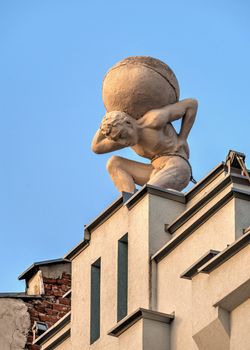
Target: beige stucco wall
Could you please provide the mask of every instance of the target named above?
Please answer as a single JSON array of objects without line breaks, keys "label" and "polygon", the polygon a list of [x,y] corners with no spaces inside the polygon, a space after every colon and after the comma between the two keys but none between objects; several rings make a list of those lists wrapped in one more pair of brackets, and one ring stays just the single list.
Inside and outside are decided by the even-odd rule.
[{"label": "beige stucco wall", "polygon": [[[231,295],[231,305],[233,308],[233,299],[235,299],[236,306],[239,299],[239,287],[250,280],[250,268],[249,264],[250,246],[248,245],[216,269],[209,274],[205,274],[201,273],[194,277],[192,282],[193,288],[192,298],[193,310],[192,314],[193,334],[194,338],[200,346],[199,347],[200,350],[205,349],[205,345],[208,350],[212,350],[216,347],[211,341],[217,340],[216,344],[220,344],[220,340],[224,344],[223,349],[238,349],[247,350],[248,348],[243,346],[246,343],[250,344],[250,334],[245,335],[246,331],[244,326],[241,331],[240,325],[249,323],[246,315],[249,310],[249,304],[244,302],[239,306],[232,310],[225,310],[219,306],[215,307],[213,306],[228,295]],[[215,325],[217,329],[217,339],[215,336]],[[239,319],[239,327],[235,325]],[[209,338],[212,332],[214,338]],[[216,349],[220,349],[218,346]]]},{"label": "beige stucco wall", "polygon": [[28,331],[30,324],[30,319],[29,315],[27,311],[27,307],[23,301],[18,299],[5,299],[1,298],[0,301],[0,350],[23,350],[26,343],[26,339]]},{"label": "beige stucco wall", "polygon": [[235,199],[235,232],[236,238],[239,238],[242,234],[243,229],[244,229],[250,226],[250,214],[249,216],[250,210],[250,202],[242,199],[237,199],[239,198]]},{"label": "beige stucco wall", "polygon": [[157,273],[158,284],[157,293],[157,310],[163,312],[168,313],[175,312],[176,317],[171,327],[171,345],[174,350],[181,350],[185,348],[192,350],[197,348],[192,338],[192,325],[190,321],[192,313],[192,284],[190,280],[180,278],[180,275],[210,249],[218,250],[220,251],[226,248],[227,244],[231,243],[235,240],[234,209],[234,201],[233,199],[223,207],[194,232],[182,243],[178,246],[158,264]]},{"label": "beige stucco wall", "polygon": [[[138,307],[149,308],[149,277],[149,238],[148,234],[149,230],[149,219],[148,215],[149,197],[145,196],[140,202],[129,211],[126,214],[128,218],[128,314],[135,311]],[[117,249],[116,251],[116,261],[117,259]],[[115,292],[115,300],[116,298],[116,290]]]},{"label": "beige stucco wall", "polygon": [[130,327],[123,333],[118,337],[118,345],[120,346],[115,349],[124,350],[170,350],[170,328],[169,324],[146,318],[142,318]]},{"label": "beige stucco wall", "polygon": [[147,210],[148,206],[148,198],[144,197],[137,205],[129,211],[125,206],[120,209],[110,218],[94,231],[91,235],[91,244],[79,255],[73,260],[72,267],[73,282],[72,316],[72,346],[74,350],[89,349],[90,327],[90,271],[91,265],[101,256],[101,338],[90,346],[94,349],[117,349],[118,341],[117,339],[107,335],[107,333],[117,322],[117,262],[118,240],[128,232],[129,286],[128,291],[128,312],[133,311],[140,306],[148,308],[149,268],[148,259],[144,257],[148,257],[148,242],[147,238],[148,226]]},{"label": "beige stucco wall", "polygon": [[215,309],[213,305],[235,290],[241,285],[250,279],[250,266],[249,262],[250,250],[250,246],[247,246],[216,269],[209,274],[205,274],[201,273],[194,277],[192,281],[193,289],[192,301],[193,305],[193,333],[197,332],[211,321],[215,314]]},{"label": "beige stucco wall", "polygon": [[[200,273],[193,281],[180,278],[181,274],[211,249],[221,251],[242,235],[244,228],[250,225],[249,214],[250,202],[233,197],[197,227],[194,232],[159,262],[150,262],[150,257],[168,241],[174,239],[180,235],[213,207],[231,191],[232,183],[219,192],[187,220],[171,235],[164,230],[164,224],[170,224],[189,207],[190,203],[185,204],[151,194],[147,194],[129,210],[125,205],[117,211],[91,233],[90,245],[73,259],[72,266],[73,283],[72,288],[72,349],[102,349],[117,350],[134,349],[133,345],[129,345],[132,338],[137,350],[142,347],[149,350],[155,344],[151,340],[160,338],[157,334],[161,329],[151,324],[151,329],[155,335],[151,337],[147,327],[138,322],[117,338],[106,335],[108,331],[116,325],[117,301],[117,254],[118,240],[128,232],[129,269],[128,296],[128,315],[139,307],[148,308],[152,307],[158,311],[169,314],[175,311],[175,319],[165,334],[166,338],[166,350],[168,340],[171,350],[198,350],[207,350],[199,340],[205,335],[217,334],[218,339],[214,336],[214,350],[225,350],[230,345],[228,339],[228,315],[220,307],[214,308],[212,303],[224,297],[229,290],[237,287],[237,278],[223,271],[219,281],[213,285],[215,289],[223,283],[223,287],[213,300],[209,297],[207,301],[203,301],[202,295],[207,287],[205,280],[211,277]],[[89,345],[90,331],[90,266],[101,256],[101,337],[93,344]],[[199,193],[191,201],[193,205],[226,177],[224,172]],[[205,329],[206,323],[210,321],[214,322],[212,328]],[[208,316],[203,317],[204,311],[204,307],[209,307]],[[195,287],[198,279],[201,287]],[[247,279],[250,271],[245,271]],[[204,328],[206,332],[199,333]],[[144,347],[147,342],[148,348]]]},{"label": "beige stucco wall", "polygon": [[116,347],[116,349],[123,350],[143,350],[143,335],[142,337],[143,331],[143,320],[141,319],[119,336],[118,341],[118,347]]},{"label": "beige stucco wall", "polygon": [[185,210],[186,206],[185,204],[172,200],[165,198],[160,197],[155,195],[149,194],[148,220],[149,220],[149,254],[152,255],[158,251],[165,243],[171,239],[171,235],[165,231],[165,224],[167,225],[171,224],[176,217],[177,217]]},{"label": "beige stucco wall", "polygon": [[[194,222],[200,218],[222,199],[231,191],[231,185],[228,185],[226,188],[221,191],[213,198],[209,201],[203,206],[201,206],[195,214],[186,221],[174,232],[174,236],[178,235],[186,229]],[[235,224],[234,207],[232,207],[232,211],[227,213],[229,216],[225,215],[219,220],[221,220],[220,224],[223,226],[229,227],[230,225],[230,230],[235,230]],[[216,213],[212,215],[215,217]]]},{"label": "beige stucco wall", "polygon": [[243,303],[231,312],[231,329],[230,350],[249,349],[250,341],[250,336],[249,332],[250,328],[250,298]]},{"label": "beige stucco wall", "polygon": [[153,320],[148,319],[144,319],[143,322],[143,350],[170,350],[170,328],[169,324]]},{"label": "beige stucco wall", "polygon": [[[125,205],[121,208],[91,234],[91,243],[84,251],[73,260],[72,265],[73,282],[72,287],[73,291],[72,310],[72,323],[75,325],[72,328],[72,345],[74,349],[89,349],[90,320],[90,266],[101,256],[101,338],[91,345],[91,348],[102,349],[106,347],[110,349],[118,349],[118,340],[107,335],[107,333],[117,322],[116,318],[117,312],[117,266],[118,240],[128,232],[128,314],[134,312],[138,307],[149,308],[150,304],[151,287],[150,264],[150,255],[169,239],[169,235],[164,230],[164,224],[173,220],[183,209],[184,205],[180,203],[153,195],[145,195],[138,203],[129,210]],[[76,338],[81,341],[74,342],[75,337]]]}]

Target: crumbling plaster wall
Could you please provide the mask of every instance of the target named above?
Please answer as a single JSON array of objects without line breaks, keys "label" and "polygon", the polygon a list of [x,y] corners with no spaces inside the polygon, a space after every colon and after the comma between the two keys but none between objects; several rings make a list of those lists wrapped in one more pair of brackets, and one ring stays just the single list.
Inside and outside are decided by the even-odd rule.
[{"label": "crumbling plaster wall", "polygon": [[30,318],[27,307],[23,301],[19,299],[15,299],[5,298],[0,300],[0,350],[21,350],[25,348],[26,340],[30,325]]}]

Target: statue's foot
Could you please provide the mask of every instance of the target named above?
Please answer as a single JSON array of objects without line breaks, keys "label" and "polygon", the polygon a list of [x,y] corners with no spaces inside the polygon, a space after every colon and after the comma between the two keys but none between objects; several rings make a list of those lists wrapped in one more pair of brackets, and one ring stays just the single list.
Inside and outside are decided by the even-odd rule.
[{"label": "statue's foot", "polygon": [[137,191],[136,189],[134,192],[128,192],[122,191],[123,203],[127,202]]}]

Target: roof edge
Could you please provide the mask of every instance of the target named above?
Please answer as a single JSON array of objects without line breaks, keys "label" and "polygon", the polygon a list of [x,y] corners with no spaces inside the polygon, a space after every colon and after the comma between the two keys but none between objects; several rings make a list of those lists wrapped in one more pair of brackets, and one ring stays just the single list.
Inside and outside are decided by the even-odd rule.
[{"label": "roof edge", "polygon": [[204,187],[210,183],[218,176],[224,171],[227,169],[225,163],[226,162],[220,162],[216,167],[212,169],[209,173],[200,180],[198,181],[196,185],[191,188],[185,195],[187,200],[188,201],[195,197]]},{"label": "roof edge", "polygon": [[26,279],[32,275],[38,270],[40,266],[57,264],[64,263],[70,263],[70,261],[65,258],[59,258],[57,259],[47,260],[36,262],[35,262],[31,265],[22,273],[18,276],[18,280]]},{"label": "roof edge", "polygon": [[250,231],[241,236],[241,237],[230,245],[220,253],[213,258],[208,262],[198,269],[198,272],[206,273],[208,274],[220,266],[225,262],[235,255],[249,244],[250,244]]},{"label": "roof edge", "polygon": [[88,225],[85,226],[84,233],[84,239],[74,247],[67,253],[65,254],[64,258],[71,260],[73,259],[90,244],[91,234],[94,230],[107,220],[118,210],[124,205],[129,209],[130,209],[144,197],[147,193],[156,195],[178,201],[179,202],[185,203],[185,195],[181,192],[173,190],[166,190],[158,188],[158,187],[146,184],[138,191],[124,204],[122,196],[116,200],[105,210],[95,219]]},{"label": "roof edge", "polygon": [[138,309],[128,315],[114,326],[108,333],[108,335],[116,337],[118,337],[134,324],[141,319],[148,319],[169,324],[173,321],[174,317],[174,314],[167,314],[160,312],[142,308],[138,308]]},{"label": "roof edge", "polygon": [[231,188],[231,190],[227,193],[217,202],[200,217],[190,225],[182,232],[171,239],[161,248],[153,255],[151,259],[156,261],[157,263],[163,259],[180,244],[196,230],[200,226],[207,220],[212,216],[221,208],[231,200],[234,198],[239,198],[250,201],[250,191],[248,192],[235,188]]},{"label": "roof edge", "polygon": [[180,276],[180,278],[188,279],[190,280],[198,273],[198,269],[210,260],[215,256],[220,253],[218,250],[215,250],[211,249],[205,253],[183,272]]},{"label": "roof edge", "polygon": [[64,257],[64,258],[69,260],[71,261],[86,248],[88,247],[90,241],[86,239],[84,239],[69,251]]},{"label": "roof edge", "polygon": [[24,300],[29,299],[40,299],[43,297],[40,295],[28,295],[24,292],[2,292],[4,293],[0,293],[0,298],[5,298],[20,299]]},{"label": "roof edge", "polygon": [[[181,192],[170,189],[164,189],[148,184],[146,184],[130,198],[124,205],[129,209],[130,209],[146,195],[147,193],[157,195],[161,197],[168,198],[185,204],[188,201],[192,198],[204,187],[209,183],[223,171],[225,170],[225,163],[221,162],[206,176],[202,179],[190,190],[186,193]],[[86,239],[90,239],[91,232],[103,223],[121,207],[123,206],[123,199],[121,195],[117,200],[116,200],[106,209],[88,225],[86,226],[84,231]]]},{"label": "roof edge", "polygon": [[186,203],[185,194],[179,191],[178,191],[171,189],[163,189],[159,187],[148,184],[145,184],[144,186],[131,197],[128,200],[125,204],[126,206],[129,210],[141,200],[147,193],[150,194],[156,195],[160,197],[167,198],[178,202],[185,203]]}]

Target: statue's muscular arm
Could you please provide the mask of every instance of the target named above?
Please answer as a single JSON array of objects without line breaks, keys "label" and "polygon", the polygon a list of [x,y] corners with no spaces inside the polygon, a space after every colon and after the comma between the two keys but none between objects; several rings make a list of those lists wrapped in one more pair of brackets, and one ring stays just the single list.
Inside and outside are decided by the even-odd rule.
[{"label": "statue's muscular arm", "polygon": [[198,106],[198,102],[194,99],[186,99],[181,101],[164,107],[159,109],[155,109],[148,112],[140,119],[136,122],[142,127],[146,127],[155,129],[159,129],[163,128],[166,124],[182,118],[182,122],[180,132],[178,136],[181,141],[186,141],[190,131],[193,125],[196,115]]},{"label": "statue's muscular arm", "polygon": [[101,154],[115,151],[123,148],[127,146],[125,146],[120,144],[104,136],[100,129],[98,129],[92,141],[92,143],[91,147],[92,151],[98,154]]}]

